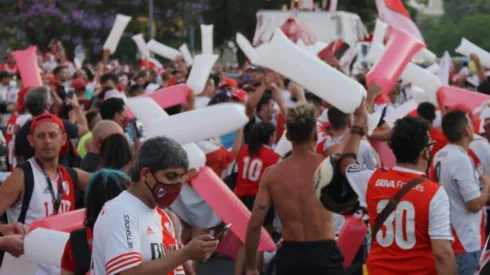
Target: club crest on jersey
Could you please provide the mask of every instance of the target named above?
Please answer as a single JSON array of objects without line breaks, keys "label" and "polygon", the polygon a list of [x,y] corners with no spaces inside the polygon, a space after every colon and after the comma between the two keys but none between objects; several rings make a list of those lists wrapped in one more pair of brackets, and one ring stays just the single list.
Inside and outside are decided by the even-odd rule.
[{"label": "club crest on jersey", "polygon": [[157,191],[157,196],[158,198],[162,198],[166,193],[164,188],[159,188],[158,193]]},{"label": "club crest on jersey", "polygon": [[63,190],[66,194],[67,195],[71,194],[70,193],[69,183],[65,181],[63,181],[62,186]]}]

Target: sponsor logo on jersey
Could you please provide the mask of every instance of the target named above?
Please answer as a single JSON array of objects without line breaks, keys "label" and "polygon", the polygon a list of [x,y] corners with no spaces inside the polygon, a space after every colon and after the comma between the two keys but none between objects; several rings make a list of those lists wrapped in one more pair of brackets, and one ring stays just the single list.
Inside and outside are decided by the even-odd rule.
[{"label": "sponsor logo on jersey", "polygon": [[154,234],[154,233],[150,226],[148,226],[147,229],[146,233],[147,231],[147,234]]},{"label": "sponsor logo on jersey", "polygon": [[43,190],[43,194],[47,194],[50,193],[49,188],[47,187]]},{"label": "sponsor logo on jersey", "polygon": [[132,249],[133,247],[132,235],[130,225],[130,219],[129,215],[126,215],[125,213],[124,218],[125,229],[126,233],[127,243],[128,248]]}]

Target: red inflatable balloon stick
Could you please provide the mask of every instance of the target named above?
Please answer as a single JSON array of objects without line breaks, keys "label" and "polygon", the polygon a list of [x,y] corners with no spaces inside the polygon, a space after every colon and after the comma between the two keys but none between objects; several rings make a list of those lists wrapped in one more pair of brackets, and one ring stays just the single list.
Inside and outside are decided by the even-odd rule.
[{"label": "red inflatable balloon stick", "polygon": [[85,209],[81,209],[79,210],[73,211],[66,213],[48,217],[41,219],[33,221],[29,226],[30,232],[37,228],[42,228],[60,231],[69,233],[76,229],[83,228],[84,224],[85,214]]},{"label": "red inflatable balloon stick", "polygon": [[43,84],[38,66],[37,59],[37,46],[31,46],[24,50],[15,51],[11,52],[12,55],[16,61],[17,67],[22,79],[23,85],[25,87],[36,87],[43,86]]},{"label": "red inflatable balloon stick", "polygon": [[366,80],[368,84],[375,83],[382,88],[382,92],[387,95],[391,92],[406,66],[415,54],[421,49],[425,47],[424,43],[411,34],[403,30],[395,28],[391,28],[391,36],[386,47],[386,49],[383,55],[371,69],[366,76]]}]

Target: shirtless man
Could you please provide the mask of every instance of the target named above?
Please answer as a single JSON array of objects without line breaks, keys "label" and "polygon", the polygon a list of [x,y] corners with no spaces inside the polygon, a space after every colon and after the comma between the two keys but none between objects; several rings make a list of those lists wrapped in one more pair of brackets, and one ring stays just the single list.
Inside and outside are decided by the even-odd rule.
[{"label": "shirtless man", "polygon": [[313,176],[316,169],[325,158],[315,152],[314,148],[316,140],[316,120],[313,106],[308,104],[301,104],[287,110],[287,137],[293,144],[292,154],[282,162],[266,169],[262,177],[248,226],[246,241],[247,275],[260,274],[257,270],[255,261],[260,234],[263,221],[271,205],[275,205],[283,227],[283,244],[278,253],[278,259],[276,267],[276,274],[282,275],[287,274],[345,274],[342,266],[343,258],[335,240],[335,236],[332,213],[325,209],[315,195],[313,185]]}]

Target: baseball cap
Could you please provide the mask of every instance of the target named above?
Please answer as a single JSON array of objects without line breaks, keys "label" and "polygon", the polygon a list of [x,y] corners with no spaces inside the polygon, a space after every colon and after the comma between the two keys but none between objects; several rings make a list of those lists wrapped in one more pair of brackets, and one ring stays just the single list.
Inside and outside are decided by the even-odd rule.
[{"label": "baseball cap", "polygon": [[226,90],[220,90],[217,94],[212,97],[208,104],[208,105],[212,105],[220,103],[227,102],[233,99],[233,97],[232,93]]},{"label": "baseball cap", "polygon": [[224,78],[222,82],[220,83],[220,87],[230,86],[236,88],[238,87],[238,84],[236,80],[231,78]]},{"label": "baseball cap", "polygon": [[245,90],[241,89],[236,89],[231,92],[233,98],[239,101],[244,102],[247,100],[248,94]]},{"label": "baseball cap", "polygon": [[86,87],[86,81],[82,79],[78,78],[80,79],[77,79],[73,80],[71,86],[73,87],[71,88],[78,89],[85,89]]}]

